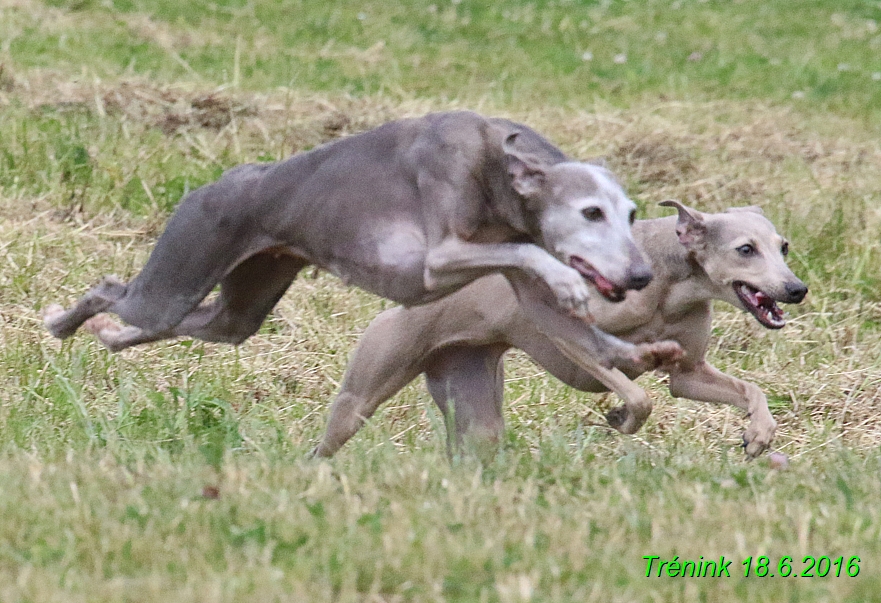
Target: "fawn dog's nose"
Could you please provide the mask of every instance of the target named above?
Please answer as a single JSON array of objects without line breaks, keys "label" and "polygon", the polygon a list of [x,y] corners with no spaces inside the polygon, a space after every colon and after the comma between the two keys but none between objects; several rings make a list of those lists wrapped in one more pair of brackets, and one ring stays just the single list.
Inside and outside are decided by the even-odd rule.
[{"label": "fawn dog's nose", "polygon": [[787,282],[785,285],[785,290],[788,296],[787,302],[792,303],[800,303],[806,295],[808,291],[808,287],[800,281],[793,282]]}]

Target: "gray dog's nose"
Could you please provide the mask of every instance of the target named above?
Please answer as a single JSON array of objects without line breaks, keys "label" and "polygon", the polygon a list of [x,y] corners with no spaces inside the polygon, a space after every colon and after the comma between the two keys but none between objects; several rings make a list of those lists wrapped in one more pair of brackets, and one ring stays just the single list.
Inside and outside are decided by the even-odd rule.
[{"label": "gray dog's nose", "polygon": [[629,289],[636,290],[640,290],[644,288],[649,284],[653,277],[651,269],[647,267],[634,269],[629,276],[627,287]]},{"label": "gray dog's nose", "polygon": [[791,303],[799,303],[803,300],[809,290],[806,285],[799,281],[795,282],[790,282],[786,283],[785,288],[788,297],[787,301]]}]

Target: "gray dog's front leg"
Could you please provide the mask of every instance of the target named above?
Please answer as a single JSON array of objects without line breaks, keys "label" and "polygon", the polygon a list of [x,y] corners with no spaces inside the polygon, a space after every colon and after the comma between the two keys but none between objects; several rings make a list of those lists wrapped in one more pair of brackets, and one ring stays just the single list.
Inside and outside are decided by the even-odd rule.
[{"label": "gray dog's front leg", "polygon": [[429,250],[425,263],[425,285],[430,290],[455,290],[480,277],[491,273],[500,272],[507,275],[515,273],[541,280],[553,295],[544,302],[557,305],[579,316],[587,317],[590,291],[582,276],[574,269],[564,264],[536,245],[525,243],[508,243],[486,244],[471,243],[456,239],[448,239],[440,245]]},{"label": "gray dog's front leg", "polygon": [[543,335],[553,340],[562,339],[581,349],[585,358],[590,358],[592,364],[608,367],[637,360],[636,346],[605,333],[594,327],[585,319],[566,312],[556,306],[553,293],[544,282],[514,272],[506,275],[515,292],[523,317],[532,322]]},{"label": "gray dog's front leg", "polygon": [[638,375],[649,370],[672,367],[682,358],[683,352],[680,345],[672,341],[664,341],[646,344],[633,344],[601,330],[584,319],[564,312],[554,305],[553,295],[541,281],[527,278],[520,274],[511,273],[506,275],[515,292],[523,317],[532,322],[536,329],[556,344],[560,341],[565,342],[570,357],[574,354],[573,362],[589,368],[595,366],[606,368],[614,367],[626,373]]},{"label": "gray dog's front leg", "polygon": [[682,349],[676,342],[666,341],[636,345],[604,332],[580,319],[561,312],[547,304],[548,293],[536,282],[532,282],[516,277],[508,277],[518,298],[523,316],[528,318],[543,335],[547,337],[562,354],[581,369],[618,395],[625,404],[612,410],[607,417],[611,426],[624,433],[636,433],[651,413],[652,402],[644,391],[630,380],[626,373],[637,375],[659,367],[672,366],[682,357]]}]

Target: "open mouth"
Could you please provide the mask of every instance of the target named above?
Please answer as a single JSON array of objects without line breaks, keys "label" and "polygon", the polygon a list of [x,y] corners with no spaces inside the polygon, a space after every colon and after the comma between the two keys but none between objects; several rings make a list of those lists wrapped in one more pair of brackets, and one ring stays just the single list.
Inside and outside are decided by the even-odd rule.
[{"label": "open mouth", "polygon": [[620,302],[624,300],[626,296],[626,289],[618,286],[613,283],[600,274],[594,267],[583,259],[577,256],[571,256],[569,262],[571,267],[578,271],[582,277],[592,284],[603,297],[612,302]]},{"label": "open mouth", "polygon": [[760,290],[742,281],[738,281],[733,284],[734,291],[744,306],[764,327],[771,329],[779,329],[786,325],[783,316],[783,311],[780,309],[775,300]]}]

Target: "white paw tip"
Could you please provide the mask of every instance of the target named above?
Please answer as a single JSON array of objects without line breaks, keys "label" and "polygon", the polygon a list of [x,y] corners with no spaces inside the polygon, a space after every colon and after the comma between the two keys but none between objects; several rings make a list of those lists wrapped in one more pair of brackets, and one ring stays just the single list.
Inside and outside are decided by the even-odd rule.
[{"label": "white paw tip", "polygon": [[64,312],[64,308],[58,304],[51,304],[44,307],[41,311],[42,317],[45,321],[50,321],[51,319]]}]

